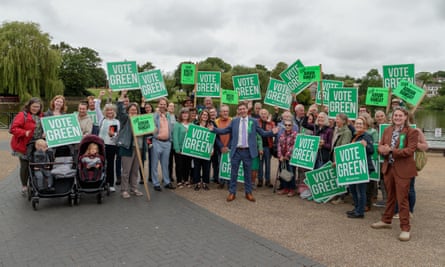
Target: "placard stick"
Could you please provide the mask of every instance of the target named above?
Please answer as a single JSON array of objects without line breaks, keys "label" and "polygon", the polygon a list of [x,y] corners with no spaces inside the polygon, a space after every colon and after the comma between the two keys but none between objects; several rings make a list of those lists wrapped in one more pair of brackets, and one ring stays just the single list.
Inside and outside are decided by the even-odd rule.
[{"label": "placard stick", "polygon": [[197,85],[198,69],[198,64],[195,64],[196,68],[195,66],[195,82],[193,91],[194,93],[194,106],[196,109],[197,105]]},{"label": "placard stick", "polygon": [[147,200],[150,201],[150,195],[148,187],[146,180],[144,169],[144,167],[142,163],[142,159],[141,154],[139,147],[137,136],[133,133],[133,137],[134,143],[137,145],[133,148],[136,150],[136,154],[139,162],[140,174],[142,175],[141,180],[142,178],[143,182],[147,197]]},{"label": "placard stick", "polygon": [[386,116],[388,116],[390,108],[391,108],[392,103],[391,90],[392,92],[391,88],[388,88],[388,104],[386,108]]},{"label": "placard stick", "polygon": [[320,68],[320,82],[319,80],[320,90],[321,106],[321,110],[319,111],[323,111],[324,104],[323,91],[323,86],[322,79],[323,81],[322,70],[322,64],[319,64]]}]

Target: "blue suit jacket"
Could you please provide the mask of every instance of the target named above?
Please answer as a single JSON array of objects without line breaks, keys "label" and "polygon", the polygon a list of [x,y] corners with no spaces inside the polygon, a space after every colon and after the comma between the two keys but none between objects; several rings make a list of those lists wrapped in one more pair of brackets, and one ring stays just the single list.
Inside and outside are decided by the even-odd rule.
[{"label": "blue suit jacket", "polygon": [[[261,128],[258,123],[256,119],[248,117],[248,145],[250,154],[252,158],[258,157],[258,152],[256,135],[257,133],[264,137],[270,137],[274,136],[273,131],[266,131]],[[233,119],[229,125],[225,128],[214,128],[214,132],[217,134],[227,134],[227,133],[231,134],[230,150],[230,155],[232,158],[237,148],[239,132],[240,117],[238,117]]]}]

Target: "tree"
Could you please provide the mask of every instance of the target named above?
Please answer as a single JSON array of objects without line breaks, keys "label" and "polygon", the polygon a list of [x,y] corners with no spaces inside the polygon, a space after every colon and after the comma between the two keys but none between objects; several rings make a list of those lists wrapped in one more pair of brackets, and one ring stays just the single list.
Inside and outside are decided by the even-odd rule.
[{"label": "tree", "polygon": [[445,84],[442,84],[440,89],[438,91],[439,96],[445,96]]},{"label": "tree", "polygon": [[85,96],[90,95],[86,88],[93,87],[106,87],[106,74],[102,67],[100,67],[102,60],[96,51],[86,47],[74,48],[62,41],[59,45],[54,45],[53,47],[59,50],[62,56],[62,62],[59,76],[65,84],[65,90],[64,94],[68,96]]},{"label": "tree", "polygon": [[279,62],[271,72],[271,78],[277,79],[279,80],[281,79],[279,75],[282,72],[286,69],[288,68],[288,66],[287,64],[283,62]]},{"label": "tree", "polygon": [[415,75],[416,76],[416,80],[421,81],[421,85],[420,87],[424,88],[425,84],[431,83],[433,81],[433,77],[431,73],[427,72],[420,72]]},{"label": "tree", "polygon": [[370,87],[382,87],[383,85],[383,79],[381,75],[379,73],[377,69],[371,69],[366,75],[366,76],[362,78],[360,85],[358,89],[359,103],[365,103],[366,95],[369,86]]},{"label": "tree", "polygon": [[39,96],[45,99],[50,99],[54,96],[63,92],[63,83],[58,77],[58,73],[61,62],[61,57],[59,52],[50,46],[50,35],[42,32],[39,25],[35,23],[15,22],[3,23],[0,28],[0,93],[18,95],[21,102],[24,102],[33,96]]},{"label": "tree", "polygon": [[221,71],[222,73],[229,72],[232,68],[232,66],[221,59],[217,57],[208,57],[207,59],[203,61],[198,63],[199,69],[199,70],[206,71]]}]

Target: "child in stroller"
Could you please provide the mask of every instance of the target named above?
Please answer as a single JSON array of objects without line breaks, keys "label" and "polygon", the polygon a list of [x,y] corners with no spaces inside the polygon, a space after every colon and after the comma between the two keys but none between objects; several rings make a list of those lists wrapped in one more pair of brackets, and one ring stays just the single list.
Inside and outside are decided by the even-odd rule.
[{"label": "child in stroller", "polygon": [[[39,190],[47,190],[51,192],[55,191],[54,185],[54,181],[53,177],[51,173],[51,164],[49,164],[52,160],[52,152],[48,150],[48,145],[44,139],[39,139],[35,141],[35,150],[33,154],[33,164],[34,162],[33,168],[34,174],[37,182],[37,186]],[[44,186],[45,178],[47,181],[47,187]]]},{"label": "child in stroller", "polygon": [[99,154],[99,148],[98,144],[94,143],[90,143],[87,148],[84,154],[80,157],[80,161],[82,165],[81,168],[83,170],[81,174],[81,180],[97,181],[100,177],[103,165],[103,156]]}]

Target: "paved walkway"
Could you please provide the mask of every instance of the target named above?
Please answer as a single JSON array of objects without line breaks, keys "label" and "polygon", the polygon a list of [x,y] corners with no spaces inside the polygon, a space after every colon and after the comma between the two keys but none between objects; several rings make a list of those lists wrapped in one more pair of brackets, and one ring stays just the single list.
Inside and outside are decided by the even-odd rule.
[{"label": "paved walkway", "polygon": [[[84,195],[79,206],[69,207],[67,198],[53,199],[41,199],[38,211],[32,209],[30,202],[19,194],[18,174],[17,170],[0,182],[0,266],[170,266],[322,266],[317,263],[217,216],[171,192],[151,192],[152,200],[148,203],[145,197],[133,197],[127,200],[121,199],[117,192],[106,198],[102,205],[96,204],[95,195]],[[7,143],[0,141],[0,150],[7,149]]]}]

